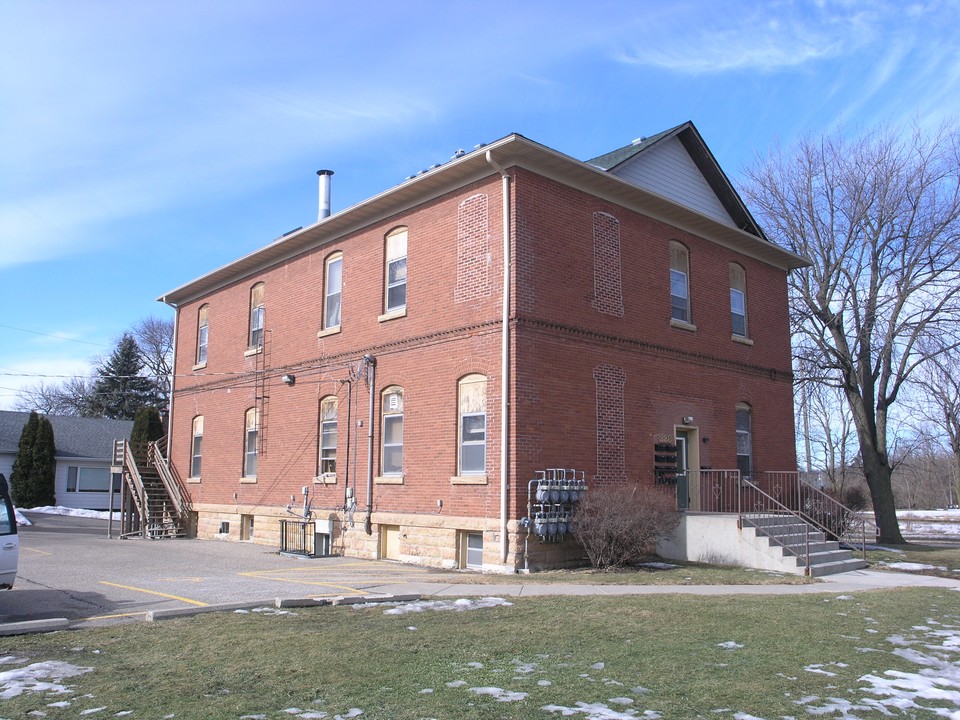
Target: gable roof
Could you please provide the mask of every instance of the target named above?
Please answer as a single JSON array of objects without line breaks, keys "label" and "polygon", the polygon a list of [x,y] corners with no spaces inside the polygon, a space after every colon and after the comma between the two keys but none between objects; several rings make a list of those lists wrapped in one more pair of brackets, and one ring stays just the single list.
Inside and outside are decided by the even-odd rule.
[{"label": "gable roof", "polygon": [[[805,259],[767,240],[747,212],[706,146],[694,151],[707,169],[712,164],[713,187],[726,194],[732,208],[739,202],[744,222],[736,224],[721,222],[667,197],[625,180],[597,165],[578,160],[518,134],[512,134],[411,177],[402,183],[355,205],[288,234],[263,247],[164,294],[158,300],[174,307],[190,302],[272,266],[336,241],[342,237],[462,187],[512,167],[521,167],[725,246],[779,268],[790,270],[810,265]],[[663,134],[696,139],[703,143],[690,122]],[[710,163],[703,160],[704,152],[709,155]]]},{"label": "gable roof", "polygon": [[[89,418],[47,415],[53,428],[57,458],[80,458],[110,460],[113,456],[113,441],[119,439],[129,439],[133,425],[133,421],[98,418]],[[27,412],[0,411],[0,454],[16,454],[23,429],[31,414]]]},{"label": "gable roof", "polygon": [[687,122],[653,136],[640,138],[628,145],[587,161],[588,163],[620,176],[629,164],[641,162],[673,139],[681,143],[703,178],[707,182],[735,226],[762,239],[768,240],[702,138],[692,121]]}]

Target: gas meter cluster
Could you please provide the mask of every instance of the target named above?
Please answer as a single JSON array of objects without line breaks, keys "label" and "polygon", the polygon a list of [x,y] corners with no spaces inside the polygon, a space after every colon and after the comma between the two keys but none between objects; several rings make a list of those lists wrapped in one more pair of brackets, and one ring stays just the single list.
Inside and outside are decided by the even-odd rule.
[{"label": "gas meter cluster", "polygon": [[571,521],[575,503],[579,501],[587,489],[584,472],[573,469],[552,468],[535,472],[536,477],[528,482],[528,516],[521,520],[521,525],[529,529],[544,542],[559,542],[564,536],[572,531]]}]

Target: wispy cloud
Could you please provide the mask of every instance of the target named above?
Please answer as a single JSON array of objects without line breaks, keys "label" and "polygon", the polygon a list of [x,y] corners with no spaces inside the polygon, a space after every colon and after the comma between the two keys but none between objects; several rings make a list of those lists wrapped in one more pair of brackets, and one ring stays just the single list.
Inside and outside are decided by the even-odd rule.
[{"label": "wispy cloud", "polygon": [[624,63],[645,65],[686,74],[713,74],[742,70],[768,73],[803,66],[811,62],[846,55],[870,43],[876,35],[877,18],[874,14],[858,9],[855,3],[810,5],[790,2],[746,3],[733,9],[723,5],[711,5],[708,10],[702,3],[677,5],[675,12],[657,14],[653,21],[639,28],[636,41],[616,52],[616,59]]}]

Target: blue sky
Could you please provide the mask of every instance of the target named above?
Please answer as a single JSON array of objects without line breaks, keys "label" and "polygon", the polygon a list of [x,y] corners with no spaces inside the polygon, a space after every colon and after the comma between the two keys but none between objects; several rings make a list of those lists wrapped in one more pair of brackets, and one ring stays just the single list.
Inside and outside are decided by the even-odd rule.
[{"label": "blue sky", "polygon": [[0,0],[0,287],[7,309],[0,320],[0,410],[12,407],[16,388],[89,372],[91,356],[109,353],[119,335],[145,316],[173,317],[155,297],[317,219],[317,169],[333,168],[333,212],[349,207],[464,149],[517,132],[579,159],[587,159],[691,119],[736,185],[744,167],[779,142],[788,146],[801,134],[888,124],[934,126],[960,117],[960,3],[953,1],[884,2],[880,0],[593,2],[377,2],[202,0]]}]

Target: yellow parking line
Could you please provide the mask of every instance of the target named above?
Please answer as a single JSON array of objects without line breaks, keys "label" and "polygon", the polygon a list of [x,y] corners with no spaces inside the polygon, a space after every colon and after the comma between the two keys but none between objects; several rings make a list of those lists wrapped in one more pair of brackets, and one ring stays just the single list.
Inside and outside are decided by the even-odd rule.
[{"label": "yellow parking line", "polygon": [[101,584],[119,588],[131,590],[144,593],[181,601],[197,606],[203,607],[208,606],[208,603],[203,602],[165,593],[105,581],[100,581]]},{"label": "yellow parking line", "polygon": [[50,552],[37,549],[28,547],[21,545],[19,550],[24,550],[35,553],[43,555],[52,555],[52,553]]}]

